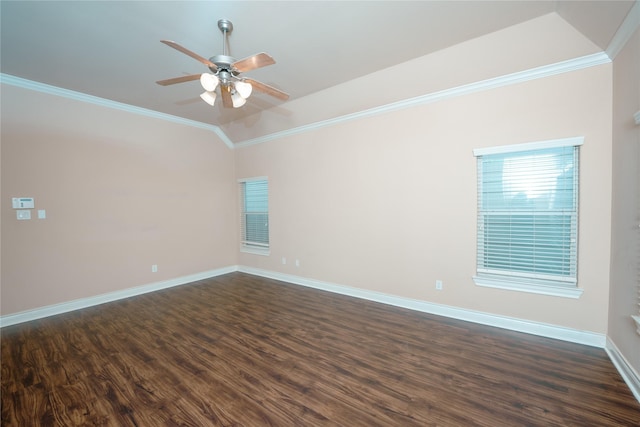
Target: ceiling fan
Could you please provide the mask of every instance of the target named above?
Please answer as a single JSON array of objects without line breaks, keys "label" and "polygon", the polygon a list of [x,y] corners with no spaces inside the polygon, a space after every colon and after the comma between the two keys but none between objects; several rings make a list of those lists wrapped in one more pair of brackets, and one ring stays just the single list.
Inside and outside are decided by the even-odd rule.
[{"label": "ceiling fan", "polygon": [[274,64],[275,60],[271,56],[264,52],[239,60],[229,56],[227,35],[233,31],[233,23],[226,19],[220,19],[217,24],[223,35],[223,54],[214,56],[209,59],[202,57],[197,54],[170,40],[160,40],[165,44],[197,60],[207,66],[212,73],[206,73],[189,75],[157,81],[157,84],[164,86],[196,80],[200,80],[202,87],[206,90],[199,96],[212,107],[217,97],[216,89],[219,89],[223,106],[227,108],[238,108],[244,105],[254,89],[282,100],[287,100],[290,95],[278,89],[250,78],[242,77],[241,73]]}]

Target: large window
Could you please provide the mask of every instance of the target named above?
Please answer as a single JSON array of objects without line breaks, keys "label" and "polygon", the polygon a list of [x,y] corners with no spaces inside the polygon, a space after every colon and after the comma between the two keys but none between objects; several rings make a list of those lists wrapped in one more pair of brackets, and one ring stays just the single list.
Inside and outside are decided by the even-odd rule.
[{"label": "large window", "polygon": [[578,186],[579,180],[578,169],[579,147],[582,143],[582,137],[559,140],[474,150],[477,157],[478,177],[477,272],[474,281],[480,285],[572,297],[578,297],[581,292],[577,287]]},{"label": "large window", "polygon": [[241,249],[244,251],[263,254],[268,254],[269,250],[269,218],[268,195],[268,180],[264,178],[257,178],[240,180],[241,220]]}]

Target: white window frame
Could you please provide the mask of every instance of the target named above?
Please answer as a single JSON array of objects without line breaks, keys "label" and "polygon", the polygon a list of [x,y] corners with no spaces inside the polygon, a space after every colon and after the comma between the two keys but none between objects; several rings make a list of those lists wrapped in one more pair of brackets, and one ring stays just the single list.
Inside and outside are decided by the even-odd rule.
[{"label": "white window frame", "polygon": [[[636,315],[631,316],[634,321],[636,325],[636,331],[640,336],[640,279],[637,284],[637,298],[638,310]],[[637,111],[634,115],[634,120],[636,125],[640,125],[640,111]],[[638,236],[638,240],[637,244],[640,249],[640,222],[638,225],[638,229],[635,230],[638,232],[637,238]],[[640,217],[640,212],[638,212],[638,213]],[[637,266],[640,268],[640,265]]]},{"label": "white window frame", "polygon": [[267,188],[267,211],[262,213],[267,215],[267,223],[269,223],[269,210],[268,206],[269,190],[269,186],[268,177],[264,176],[257,177],[238,179],[239,208],[240,216],[240,250],[241,252],[267,256],[270,255],[270,233],[268,228],[267,231],[267,243],[254,241],[246,240],[246,215],[247,213],[245,207],[245,184],[251,182],[258,182],[265,181]]},{"label": "white window frame", "polygon": [[[579,298],[584,290],[577,287],[577,239],[578,235],[577,224],[574,238],[576,247],[575,254],[576,270],[574,278],[562,279],[556,277],[551,278],[538,275],[529,275],[521,273],[512,274],[508,271],[498,272],[489,272],[483,269],[479,260],[483,232],[481,228],[482,220],[485,214],[482,210],[482,170],[478,162],[478,223],[477,227],[478,239],[477,255],[478,261],[476,275],[472,277],[476,285],[481,286],[555,296],[571,298]],[[494,147],[474,149],[473,154],[480,160],[482,156],[497,154],[515,153],[563,147],[580,147],[584,141],[583,137],[569,138]],[[576,203],[576,223],[579,209]],[[579,180],[579,167],[576,171],[578,182]],[[576,157],[576,166],[578,166],[579,159]]]}]

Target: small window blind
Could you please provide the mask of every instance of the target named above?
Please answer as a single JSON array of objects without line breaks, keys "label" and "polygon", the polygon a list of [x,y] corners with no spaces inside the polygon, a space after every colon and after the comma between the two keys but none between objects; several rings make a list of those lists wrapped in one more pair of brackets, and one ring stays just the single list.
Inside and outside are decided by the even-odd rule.
[{"label": "small window blind", "polygon": [[476,151],[478,166],[477,275],[507,276],[511,279],[546,284],[575,286],[577,282],[578,192],[578,145],[574,139],[505,147],[485,153]]},{"label": "small window blind", "polygon": [[269,248],[269,217],[268,194],[268,181],[265,179],[257,179],[253,180],[244,180],[240,182],[241,204],[241,242],[244,247],[265,248]]}]

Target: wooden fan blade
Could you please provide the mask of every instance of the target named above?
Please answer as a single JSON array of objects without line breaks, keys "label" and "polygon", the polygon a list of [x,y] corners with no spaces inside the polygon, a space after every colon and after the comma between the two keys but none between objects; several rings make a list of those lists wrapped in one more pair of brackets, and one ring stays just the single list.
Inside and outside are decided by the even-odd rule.
[{"label": "wooden fan blade", "polygon": [[254,89],[272,96],[284,101],[289,98],[289,94],[282,91],[273,87],[258,81],[249,78],[245,78],[244,81],[251,84]]},{"label": "wooden fan blade", "polygon": [[230,90],[228,87],[224,86],[221,85],[220,89],[222,98],[223,106],[226,108],[233,108],[233,102],[231,96]]},{"label": "wooden fan blade", "polygon": [[204,58],[197,54],[170,40],[161,40],[161,42],[189,56],[197,60],[210,68],[215,72],[217,70],[217,66],[212,62],[208,59]]},{"label": "wooden fan blade", "polygon": [[239,60],[232,64],[232,65],[237,71],[241,73],[245,72],[270,65],[275,64],[275,60],[271,56],[264,52]]},{"label": "wooden fan blade", "polygon": [[189,75],[173,78],[157,81],[156,83],[163,86],[171,85],[190,81],[197,80],[199,79],[201,75],[199,74],[195,74],[193,75]]}]

